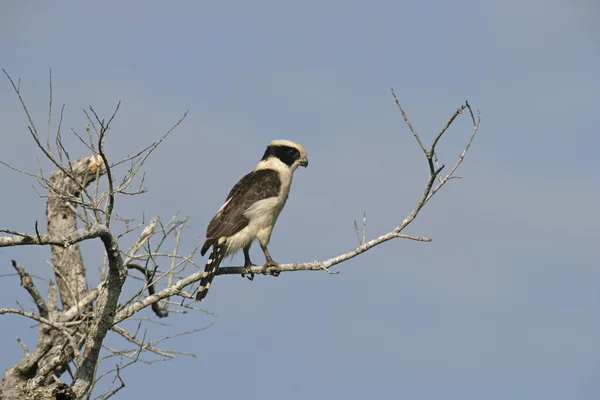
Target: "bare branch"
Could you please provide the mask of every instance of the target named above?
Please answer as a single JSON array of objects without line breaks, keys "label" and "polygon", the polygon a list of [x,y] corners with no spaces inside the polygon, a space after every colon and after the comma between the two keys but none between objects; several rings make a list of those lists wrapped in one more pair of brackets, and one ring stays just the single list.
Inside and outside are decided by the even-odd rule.
[{"label": "bare branch", "polygon": [[[177,254],[179,250],[180,241],[184,226],[184,223],[182,223],[177,231],[176,230],[175,237],[175,241],[173,253]],[[169,286],[172,284],[173,274],[175,270],[176,266],[176,259],[172,257],[171,261],[171,265],[168,274],[168,280],[167,285]],[[196,252],[193,250],[192,254]],[[169,301],[168,297],[166,300]]]},{"label": "bare branch", "polygon": [[29,356],[30,354],[29,348],[27,346],[18,336],[16,339],[19,344],[22,348],[25,354],[25,356]]},{"label": "bare branch", "polygon": [[90,324],[89,331],[86,337],[85,344],[85,349],[80,361],[78,364],[77,375],[72,387],[77,396],[80,397],[85,394],[93,383],[99,352],[107,332],[113,324],[113,316],[117,307],[120,294],[127,275],[127,269],[124,267],[117,241],[112,234],[109,233],[100,237],[105,247],[109,265],[107,277],[99,290],[94,320]]},{"label": "bare branch", "polygon": [[[127,263],[127,268],[137,270],[141,272],[144,276],[146,281],[146,285],[150,297],[156,293],[154,282],[154,272],[150,272],[148,268],[139,264],[133,262]],[[162,307],[158,302],[151,304],[152,311],[160,318],[164,318],[168,316],[168,311],[166,307]]]},{"label": "bare branch", "polygon": [[360,246],[361,245],[363,244],[363,240],[362,242],[358,227],[357,222],[358,221],[354,220],[354,224],[355,232]]},{"label": "bare branch", "polygon": [[204,271],[199,271],[179,280],[174,284],[156,293],[134,303],[117,313],[114,319],[114,325],[130,317],[134,314],[158,301],[165,299],[171,296],[177,295],[187,286],[201,280],[205,273]]},{"label": "bare branch", "polygon": [[458,160],[447,175],[444,178],[440,179],[439,183],[436,188],[433,189],[426,200],[426,202],[430,200],[433,195],[445,184],[452,179],[461,179],[461,177],[453,176],[454,173],[463,161],[472,143],[475,136],[478,131],[481,118],[479,112],[476,119],[468,102],[465,102],[465,106],[468,110],[471,117],[472,122],[473,126],[471,135],[463,151],[459,156]]},{"label": "bare branch", "polygon": [[161,138],[150,145],[144,149],[132,156],[126,158],[110,166],[114,167],[124,162],[129,161],[138,157],[145,153],[135,172],[144,164],[146,160],[153,152],[183,121],[186,117],[189,111],[186,111],[182,116]]},{"label": "bare branch", "polygon": [[56,323],[45,318],[39,316],[31,312],[25,311],[20,309],[4,308],[0,308],[0,315],[7,314],[14,314],[21,315],[47,325],[61,332],[69,342],[75,354],[77,355],[79,354],[77,345],[71,334],[68,331],[65,324],[60,323]]},{"label": "bare branch", "polygon": [[4,69],[2,70],[8,79],[18,97],[22,107],[28,119],[29,123],[28,129],[39,149],[43,152],[47,159],[51,161],[59,170],[71,179],[74,183],[79,185],[82,191],[86,192],[85,185],[68,172],[53,156],[50,152],[50,149],[45,148],[41,141],[36,127],[31,116],[23,98],[20,92],[20,85],[16,85],[13,80],[7,72]]},{"label": "bare branch", "polygon": [[36,389],[42,386],[47,377],[58,367],[66,362],[67,358],[65,356],[63,352],[59,352],[59,353],[43,366],[36,371],[36,376],[28,382],[29,389]]},{"label": "bare branch", "polygon": [[21,279],[21,285],[27,290],[34,301],[38,309],[39,313],[42,318],[48,318],[49,312],[45,302],[42,296],[33,282],[30,275],[25,272],[24,266],[18,266],[15,260],[11,260],[12,265],[19,275]]},{"label": "bare branch", "polygon": [[367,221],[366,212],[364,212],[363,217],[363,232],[362,243],[364,243],[366,242],[367,232]]},{"label": "bare branch", "polygon": [[108,197],[109,201],[107,210],[105,223],[107,227],[110,227],[111,218],[114,206],[115,194],[113,186],[113,178],[110,165],[108,162],[104,149],[104,142],[105,136],[109,129],[111,123],[115,117],[120,107],[121,102],[119,101],[112,115],[109,120],[105,125],[103,120],[100,119],[92,107],[90,105],[90,110],[94,115],[100,126],[100,131],[98,143],[98,151],[102,159],[105,166],[108,183]]},{"label": "bare branch", "polygon": [[86,309],[88,305],[94,302],[97,298],[99,293],[99,289],[92,289],[76,304],[72,307],[61,314],[60,321],[63,322],[71,321],[80,315],[82,311]]},{"label": "bare branch", "polygon": [[52,86],[52,71],[50,68],[49,75],[49,96],[48,117],[47,127],[46,140],[46,145],[49,150],[50,148],[50,133],[51,129],[52,113],[53,89]]},{"label": "bare branch", "polygon": [[[432,239],[424,237],[419,237],[401,234],[393,231],[367,242],[345,253],[335,257],[330,258],[326,260],[301,263],[281,264],[281,272],[302,271],[316,271],[326,269],[355,257],[378,245],[395,238],[403,238],[423,242],[430,242]],[[230,267],[220,267],[216,275],[221,275],[240,274],[248,270],[244,267],[240,266],[234,266]],[[253,266],[250,270],[256,274],[262,274],[262,266]]]},{"label": "bare branch", "polygon": [[356,220],[354,220],[354,224],[355,232],[356,233],[359,244],[360,245],[364,244],[366,241],[366,237],[367,233],[366,228],[366,220],[367,222],[366,215],[366,211],[363,215],[363,221],[362,238],[360,233],[359,232],[358,225]]},{"label": "bare branch", "polygon": [[56,286],[50,279],[48,290],[48,302],[47,300],[49,319],[54,320],[58,312],[58,298]]},{"label": "bare branch", "polygon": [[[212,322],[203,327],[194,329],[189,331],[181,332],[171,335],[158,339],[149,342],[153,345],[178,337],[184,336],[203,331],[211,327],[213,324]],[[186,352],[182,352],[171,350],[163,350],[168,352],[171,354],[183,355],[190,356],[196,358],[196,356],[194,353]]]},{"label": "bare branch", "polygon": [[463,105],[456,110],[435,138],[432,144],[430,152],[432,155],[435,151],[436,146],[438,142],[446,131],[454,121],[459,114],[461,114],[466,107],[466,105]]},{"label": "bare branch", "polygon": [[52,245],[61,246],[66,248],[76,243],[89,239],[97,238],[106,235],[110,235],[109,230],[103,225],[98,224],[82,228],[64,236],[60,235],[40,234],[39,237],[35,234],[23,233],[0,228],[0,233],[7,233],[13,236],[0,236],[0,247],[27,245]]},{"label": "bare branch", "polygon": [[426,155],[427,151],[427,150],[416,131],[415,130],[403,108],[401,106],[397,98],[393,89],[391,89],[391,92],[398,108],[402,115],[406,123],[410,129],[412,133],[418,142],[422,150]]},{"label": "bare branch", "polygon": [[148,242],[150,238],[154,233],[157,225],[160,219],[158,216],[155,216],[148,224],[144,229],[137,240],[130,248],[128,252],[128,256],[126,260],[125,259],[125,264],[128,264],[135,256],[140,249]]},{"label": "bare branch", "polygon": [[[159,217],[154,217],[143,231],[138,239],[130,249],[129,254],[124,264],[130,269],[135,269],[141,272],[144,276],[148,290],[150,296],[151,295],[155,294],[155,289],[153,280],[154,278],[154,273],[149,271],[148,268],[132,261],[135,257],[137,252],[148,242],[150,238],[155,232],[156,226],[159,221]],[[152,309],[159,318],[163,318],[168,316],[168,311],[166,307],[161,307],[159,303],[152,304]]]},{"label": "bare branch", "polygon": [[111,386],[112,386],[117,379],[119,380],[120,384],[119,386],[102,396],[101,400],[105,400],[113,396],[126,386],[126,385],[123,379],[121,378],[120,373],[120,366],[116,364],[116,375]]},{"label": "bare branch", "polygon": [[43,177],[17,168],[12,166],[1,160],[0,159],[0,164],[1,164],[14,171],[37,179],[43,180]]},{"label": "bare branch", "polygon": [[175,357],[168,351],[162,350],[155,347],[151,344],[142,340],[136,338],[132,336],[124,329],[117,325],[113,325],[112,330],[117,333],[130,342],[135,344],[143,349],[164,357],[169,358]]}]

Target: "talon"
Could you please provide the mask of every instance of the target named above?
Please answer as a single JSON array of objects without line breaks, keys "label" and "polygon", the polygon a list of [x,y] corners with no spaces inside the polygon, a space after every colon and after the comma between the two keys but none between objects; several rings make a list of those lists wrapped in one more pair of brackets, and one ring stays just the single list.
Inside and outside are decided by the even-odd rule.
[{"label": "talon", "polygon": [[246,278],[251,281],[255,280],[254,279],[255,274],[254,273],[249,271],[250,272],[243,273],[241,274],[242,278]]},{"label": "talon", "polygon": [[268,274],[275,277],[279,276],[280,272],[281,272],[281,268],[278,263],[275,262],[271,260],[269,260],[262,268],[261,274]]},{"label": "talon", "polygon": [[246,278],[250,280],[251,281],[255,280],[254,279],[255,274],[251,271],[251,268],[257,265],[252,264],[249,264],[245,265],[246,270],[247,271],[241,274],[242,278]]}]

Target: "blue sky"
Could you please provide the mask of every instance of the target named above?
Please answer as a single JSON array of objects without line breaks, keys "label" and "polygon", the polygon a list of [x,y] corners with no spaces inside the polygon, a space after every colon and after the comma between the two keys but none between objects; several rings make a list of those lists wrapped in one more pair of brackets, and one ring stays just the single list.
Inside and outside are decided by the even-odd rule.
[{"label": "blue sky", "polygon": [[[172,341],[173,348],[196,352],[199,358],[135,367],[123,373],[129,387],[117,397],[157,399],[167,396],[245,397],[267,399],[391,398],[442,399],[596,399],[600,391],[600,287],[598,162],[600,107],[600,6],[592,0],[458,1],[222,1],[3,3],[0,7],[0,66],[22,80],[21,87],[38,124],[45,126],[48,70],[52,68],[56,104],[66,103],[65,126],[82,131],[86,121],[80,110],[90,105],[106,116],[119,99],[123,104],[107,147],[114,160],[153,141],[189,109],[189,116],[146,165],[147,196],[121,199],[116,211],[130,217],[183,215],[192,217],[182,246],[189,250],[202,238],[206,224],[236,180],[253,167],[270,139],[287,138],[303,143],[309,152],[310,167],[297,172],[290,199],[273,236],[270,253],[281,262],[320,260],[348,250],[356,244],[352,222],[367,211],[370,237],[390,231],[413,209],[427,176],[427,167],[388,92],[393,87],[420,134],[430,140],[464,99],[482,111],[481,131],[459,173],[466,179],[452,181],[427,207],[406,233],[433,237],[432,243],[395,240],[339,266],[340,275],[311,272],[281,274],[280,278],[258,277],[253,283],[234,276],[217,278],[203,306],[219,317],[198,313],[170,317],[168,327],[151,327],[151,337],[215,323],[208,330]],[[0,79],[0,160],[34,171],[40,156],[26,130],[26,121],[7,82]],[[6,169],[0,169],[3,192],[0,226],[31,232],[35,220],[44,219],[44,204],[34,191],[35,182]],[[16,335],[35,345],[35,331],[28,320],[2,316],[2,371],[21,357]],[[38,249],[2,249],[0,263],[8,274],[14,257],[32,273],[47,277],[49,251]],[[470,132],[468,119],[460,119],[441,143],[440,155],[447,164],[455,160]],[[0,278],[0,307],[32,306],[14,276]],[[88,271],[98,271],[99,242],[83,245]],[[86,156],[85,149],[70,140],[73,155]],[[262,260],[259,249],[253,249],[253,259]]]}]

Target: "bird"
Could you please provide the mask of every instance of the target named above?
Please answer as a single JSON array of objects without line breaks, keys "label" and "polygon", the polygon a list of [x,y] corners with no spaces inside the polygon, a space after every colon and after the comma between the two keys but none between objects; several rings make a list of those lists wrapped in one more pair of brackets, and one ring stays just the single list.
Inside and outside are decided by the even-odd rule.
[{"label": "bird", "polygon": [[249,253],[250,248],[254,240],[258,241],[266,260],[260,273],[278,276],[281,271],[279,264],[272,259],[268,247],[274,226],[288,198],[294,172],[298,166],[308,167],[307,152],[303,146],[290,140],[278,139],[269,143],[261,159],[252,172],[244,176],[233,186],[224,203],[209,222],[206,232],[206,238],[201,249],[202,257],[212,246],[212,250],[205,266],[205,276],[201,279],[196,295],[196,300],[200,301],[204,299],[223,259],[234,254],[243,248],[245,273],[251,281],[255,276],[251,270],[252,264]]}]

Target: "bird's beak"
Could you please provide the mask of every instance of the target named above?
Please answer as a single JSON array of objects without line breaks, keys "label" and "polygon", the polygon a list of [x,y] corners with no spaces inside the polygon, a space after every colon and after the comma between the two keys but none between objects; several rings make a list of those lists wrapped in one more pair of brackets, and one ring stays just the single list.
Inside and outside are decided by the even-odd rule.
[{"label": "bird's beak", "polygon": [[308,159],[306,158],[302,158],[304,159],[300,160],[299,165],[302,166],[306,168],[308,165]]}]

